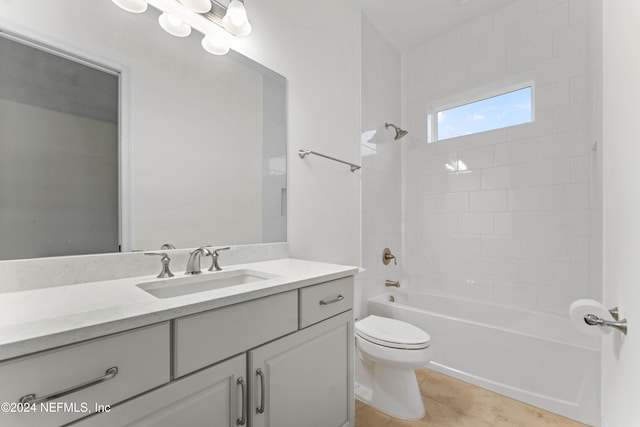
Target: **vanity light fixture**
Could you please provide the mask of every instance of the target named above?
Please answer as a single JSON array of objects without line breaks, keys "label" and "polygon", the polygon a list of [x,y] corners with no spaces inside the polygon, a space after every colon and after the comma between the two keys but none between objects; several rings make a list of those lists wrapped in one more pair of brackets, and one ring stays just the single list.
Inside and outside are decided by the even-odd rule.
[{"label": "vanity light fixture", "polygon": [[179,37],[188,37],[191,33],[191,27],[179,19],[168,13],[163,12],[158,19],[160,25],[165,31],[174,36]]},{"label": "vanity light fixture", "polygon": [[125,10],[132,13],[142,13],[146,11],[148,6],[147,2],[144,0],[112,0],[116,5]]},{"label": "vanity light fixture", "polygon": [[247,14],[244,4],[244,0],[231,0],[227,8],[216,0],[111,0],[117,5],[128,12],[139,13],[145,12],[149,3],[162,12],[158,20],[161,27],[170,34],[179,37],[186,37],[190,35],[193,28],[204,35],[201,44],[206,51],[215,55],[224,55],[230,50],[226,42],[228,38],[224,35],[243,36],[250,35],[252,28],[247,18]]}]

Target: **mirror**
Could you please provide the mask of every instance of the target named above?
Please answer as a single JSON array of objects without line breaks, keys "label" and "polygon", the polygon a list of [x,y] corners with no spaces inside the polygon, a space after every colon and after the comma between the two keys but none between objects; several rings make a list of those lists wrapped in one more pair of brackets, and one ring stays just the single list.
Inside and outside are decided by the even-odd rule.
[{"label": "mirror", "polygon": [[[225,56],[213,56],[202,50],[198,35],[178,39],[163,32],[156,22],[160,12],[152,8],[142,15],[131,15],[107,2],[76,2],[71,0],[29,1],[7,3],[0,22],[5,34],[20,34],[22,47],[41,52],[43,44],[50,62],[68,64],[62,80],[74,83],[72,93],[41,95],[41,99],[55,99],[56,103],[19,99],[0,88],[0,105],[8,100],[53,115],[64,114],[70,123],[88,119],[112,125],[104,133],[120,143],[101,141],[96,130],[74,129],[75,145],[60,147],[53,156],[45,153],[55,148],[51,132],[40,126],[49,121],[13,113],[13,123],[30,123],[24,128],[39,136],[28,143],[32,157],[21,161],[41,175],[32,190],[25,191],[24,178],[33,176],[26,167],[3,168],[2,182],[16,183],[11,191],[0,184],[0,201],[6,214],[0,214],[0,234],[11,237],[1,239],[0,260],[118,251],[157,249],[165,242],[181,248],[205,245],[232,245],[286,241],[286,79],[234,51]],[[43,84],[24,78],[8,85],[21,93],[39,93]],[[9,124],[5,122],[0,129],[0,151],[7,147]],[[10,49],[0,43],[0,62],[6,64]],[[90,116],[93,110],[104,112],[108,117]],[[118,100],[115,112],[104,104]],[[95,153],[84,153],[85,147],[98,146]],[[48,233],[40,229],[46,222],[52,228]],[[65,226],[87,226],[87,228],[65,230]],[[86,100],[74,102],[80,95],[82,91]],[[16,43],[14,36],[1,40]],[[29,56],[26,68],[36,60]],[[57,72],[44,72],[45,79]],[[102,155],[98,163],[89,160]],[[66,133],[57,139],[69,140]],[[62,161],[50,163],[52,156]],[[64,172],[62,178],[52,172]],[[55,84],[59,92],[64,85]]]}]

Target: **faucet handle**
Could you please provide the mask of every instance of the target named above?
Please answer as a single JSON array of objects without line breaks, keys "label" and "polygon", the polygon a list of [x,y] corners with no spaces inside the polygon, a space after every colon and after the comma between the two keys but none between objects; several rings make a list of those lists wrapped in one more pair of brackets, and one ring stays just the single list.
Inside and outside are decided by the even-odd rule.
[{"label": "faucet handle", "polygon": [[397,265],[397,260],[395,256],[391,252],[389,248],[384,248],[383,253],[382,260],[384,264],[384,265],[388,265],[393,258],[394,264],[395,265]]},{"label": "faucet handle", "polygon": [[225,247],[221,248],[217,248],[211,252],[212,263],[208,271],[218,271],[222,270],[218,263],[218,258],[219,256],[218,251],[227,250],[231,249],[229,248],[231,247]]},{"label": "faucet handle", "polygon": [[161,256],[162,269],[157,278],[162,278],[173,277],[174,275],[170,270],[169,266],[170,262],[170,258],[166,253],[162,252],[145,252],[144,255],[152,255]]},{"label": "faucet handle", "polygon": [[169,243],[164,243],[161,247],[160,249],[163,250],[173,250],[177,248],[173,245],[174,244]]},{"label": "faucet handle", "polygon": [[230,248],[228,245],[227,247],[219,248],[212,251],[213,255],[218,256],[218,254],[219,256],[218,251],[226,250],[229,250]]}]

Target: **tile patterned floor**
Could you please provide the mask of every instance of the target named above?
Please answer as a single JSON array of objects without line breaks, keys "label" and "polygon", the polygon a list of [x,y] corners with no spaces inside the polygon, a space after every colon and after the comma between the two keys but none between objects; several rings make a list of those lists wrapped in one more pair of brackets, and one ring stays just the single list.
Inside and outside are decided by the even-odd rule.
[{"label": "tile patterned floor", "polygon": [[428,369],[417,369],[416,374],[425,406],[426,414],[421,420],[409,421],[391,417],[356,400],[356,418],[355,427],[541,427],[550,426],[573,427],[588,427],[583,424],[556,414],[540,409]]}]

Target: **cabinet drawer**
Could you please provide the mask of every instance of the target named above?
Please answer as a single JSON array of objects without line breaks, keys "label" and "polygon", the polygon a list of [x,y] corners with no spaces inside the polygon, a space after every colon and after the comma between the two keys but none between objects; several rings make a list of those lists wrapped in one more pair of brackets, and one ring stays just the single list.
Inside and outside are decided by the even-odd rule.
[{"label": "cabinet drawer", "polygon": [[[33,413],[0,413],[0,425],[23,426],[58,426],[87,415],[101,405],[112,405],[170,381],[170,335],[169,322],[160,324],[70,346],[0,363],[0,402],[18,403],[23,396],[34,394],[38,398],[68,390],[72,392],[53,400],[28,406]],[[104,381],[74,392],[75,387],[105,376]],[[107,369],[117,367],[115,376],[107,375]]]},{"label": "cabinet drawer", "polygon": [[287,292],[181,318],[175,320],[174,339],[174,376],[179,377],[217,362],[297,330],[298,322],[298,305],[297,290]]},{"label": "cabinet drawer", "polygon": [[300,328],[303,328],[327,318],[343,312],[352,309],[353,305],[353,297],[354,277],[348,277],[300,289]]},{"label": "cabinet drawer", "polygon": [[236,427],[241,424],[236,421],[246,417],[246,393],[246,354],[236,357],[183,378],[119,405],[107,412],[92,415],[72,425],[75,427],[112,427],[116,426],[139,427],[197,427],[201,426],[222,427]]}]

